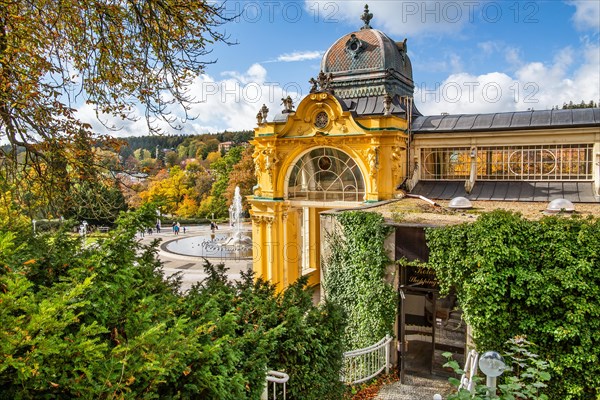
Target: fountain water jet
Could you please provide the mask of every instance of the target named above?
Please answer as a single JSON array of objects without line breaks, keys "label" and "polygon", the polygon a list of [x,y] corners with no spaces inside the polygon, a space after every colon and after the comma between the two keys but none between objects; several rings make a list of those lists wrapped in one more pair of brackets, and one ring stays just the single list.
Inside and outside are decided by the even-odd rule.
[{"label": "fountain water jet", "polygon": [[243,212],[242,205],[242,199],[239,187],[236,185],[232,206],[233,227],[234,231],[232,235],[216,245],[219,246],[235,250],[247,250],[252,248],[252,239],[248,236],[244,235],[241,230],[241,216]]},{"label": "fountain water jet", "polygon": [[161,245],[162,249],[169,252],[182,255],[211,258],[232,259],[247,259],[252,257],[252,239],[243,232],[242,228],[241,217],[243,213],[242,204],[242,199],[239,188],[236,186],[233,202],[230,208],[230,232],[222,234],[200,235],[188,237],[184,237],[169,241]]}]

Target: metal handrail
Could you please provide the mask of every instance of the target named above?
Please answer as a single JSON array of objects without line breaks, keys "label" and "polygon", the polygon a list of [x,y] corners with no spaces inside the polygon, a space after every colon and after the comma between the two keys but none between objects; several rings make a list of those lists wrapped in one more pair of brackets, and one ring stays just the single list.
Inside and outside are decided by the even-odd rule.
[{"label": "metal handrail", "polygon": [[392,340],[392,336],[386,335],[383,339],[372,345],[365,348],[349,351],[344,353],[344,368],[340,379],[349,385],[364,382],[376,376],[384,370],[389,374],[390,360],[390,352],[389,345]]},{"label": "metal handrail", "polygon": [[283,400],[286,400],[286,385],[289,380],[289,375],[283,372],[271,370],[267,371],[266,381],[267,381],[264,391],[261,396],[261,400],[269,400],[269,383],[273,383],[272,390],[273,395],[272,399],[277,400],[277,395],[276,384],[283,384]]}]

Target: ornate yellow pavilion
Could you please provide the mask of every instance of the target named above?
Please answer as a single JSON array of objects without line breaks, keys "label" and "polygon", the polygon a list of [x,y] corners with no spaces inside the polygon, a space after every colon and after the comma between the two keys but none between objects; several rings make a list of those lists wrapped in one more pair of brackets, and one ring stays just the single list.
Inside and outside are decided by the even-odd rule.
[{"label": "ornate yellow pavilion", "polygon": [[254,247],[253,254],[254,271],[283,289],[302,275],[309,275],[309,284],[320,283],[321,234],[319,213],[333,209],[346,209],[394,198],[400,187],[415,194],[440,199],[464,196],[474,200],[517,201],[548,201],[562,196],[574,202],[600,203],[600,109],[530,111],[468,115],[422,116],[412,103],[414,88],[411,62],[407,54],[407,41],[397,42],[369,25],[372,15],[366,10],[362,17],[365,25],[358,31],[349,33],[335,42],[323,56],[319,77],[311,79],[312,91],[294,108],[291,98],[284,99],[282,112],[270,119],[266,105],[259,111],[253,140],[255,169],[258,184],[250,198]]},{"label": "ornate yellow pavilion", "polygon": [[412,111],[411,97],[414,90],[411,64],[406,52],[406,41],[397,43],[383,33],[369,26],[369,16],[365,16],[362,30],[347,34],[336,42],[323,57],[319,77],[311,80],[313,87],[310,94],[303,99],[294,111],[291,99],[284,99],[284,111],[269,121],[266,106],[257,116],[258,123],[253,140],[255,169],[258,182],[254,195],[250,197],[254,247],[253,262],[255,272],[284,288],[302,275],[308,274],[310,284],[319,284],[320,246],[319,213],[326,210],[352,208],[368,202],[376,202],[392,198],[398,186],[407,176],[408,121]]}]

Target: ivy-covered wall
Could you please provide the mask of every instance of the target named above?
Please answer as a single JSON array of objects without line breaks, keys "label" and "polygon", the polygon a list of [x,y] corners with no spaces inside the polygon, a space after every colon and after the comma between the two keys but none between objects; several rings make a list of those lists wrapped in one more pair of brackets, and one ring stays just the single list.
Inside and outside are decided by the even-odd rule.
[{"label": "ivy-covered wall", "polygon": [[435,269],[438,279],[443,290],[454,287],[465,319],[471,328],[479,350],[502,350],[507,340],[518,335],[526,335],[527,339],[538,346],[537,353],[550,362],[553,377],[549,383],[548,393],[550,399],[600,399],[600,218],[546,217],[538,221],[527,220],[518,214],[502,211],[482,215],[475,223],[427,230],[427,240],[430,251],[429,266]]},{"label": "ivy-covered wall", "polygon": [[392,263],[385,249],[385,241],[392,231],[391,227],[384,225],[384,219],[380,214],[362,211],[350,211],[331,215],[334,220],[326,234],[326,249],[323,253],[323,281],[324,294],[329,301],[340,305],[346,312],[348,323],[345,333],[345,346],[347,350],[365,347],[375,343],[387,334],[393,334],[393,326],[396,315],[396,293],[390,279],[386,277],[387,267]]}]

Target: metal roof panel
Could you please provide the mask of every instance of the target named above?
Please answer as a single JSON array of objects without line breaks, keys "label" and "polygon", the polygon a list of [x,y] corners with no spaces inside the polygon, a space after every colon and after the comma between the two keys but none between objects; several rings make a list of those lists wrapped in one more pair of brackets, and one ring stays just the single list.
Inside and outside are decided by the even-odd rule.
[{"label": "metal roof panel", "polygon": [[422,129],[430,130],[434,130],[438,128],[442,120],[443,116],[428,116],[430,117],[426,117],[426,118],[422,125]]},{"label": "metal roof panel", "polygon": [[494,116],[491,127],[493,129],[503,128],[507,128],[510,127],[511,121],[513,117],[514,113],[498,113]]},{"label": "metal roof panel", "polygon": [[476,115],[475,121],[472,127],[472,129],[487,129],[491,127],[495,114],[480,114]]},{"label": "metal roof panel", "polygon": [[470,130],[473,128],[477,115],[461,115],[458,120],[455,126],[454,127],[455,130]]},{"label": "metal roof panel", "polygon": [[510,201],[515,201],[519,200],[521,192],[522,186],[522,182],[518,182],[510,181],[511,182],[506,182],[508,186],[506,190],[505,199],[505,200]]},{"label": "metal roof panel", "polygon": [[457,196],[456,193],[459,192],[460,188],[464,186],[464,182],[463,181],[457,182],[459,181],[451,181],[447,183],[446,187],[442,193],[439,198],[449,200]]},{"label": "metal roof panel", "polygon": [[600,196],[594,195],[592,182],[566,182],[558,181],[538,182],[516,181],[477,181],[470,195],[464,191],[464,181],[419,181],[411,193],[433,199],[448,200],[458,196],[462,196],[475,201],[505,201],[528,202],[534,201],[541,202],[547,202],[556,198],[564,198],[575,203],[600,203]]},{"label": "metal roof panel", "polygon": [[429,193],[427,197],[433,198],[436,199],[440,199],[441,194],[443,193],[448,183],[447,181],[436,182],[436,185],[433,186]]},{"label": "metal roof panel", "polygon": [[365,114],[373,114],[377,106],[378,102],[377,99],[379,98],[372,96],[366,98],[367,102],[366,106],[365,107]]},{"label": "metal roof panel", "polygon": [[515,112],[513,115],[510,126],[513,127],[530,127],[531,125],[532,116],[533,112]]},{"label": "metal roof panel", "polygon": [[563,182],[563,192],[564,198],[571,201],[572,202],[579,202],[580,200],[578,184],[577,182]]},{"label": "metal roof panel", "polygon": [[573,109],[572,112],[573,124],[593,124],[594,122],[594,110],[592,109]]},{"label": "metal roof panel", "polygon": [[507,197],[507,193],[509,189],[509,182],[501,181],[499,181],[495,183],[495,185],[494,190],[492,195],[491,200],[498,200],[503,201]]},{"label": "metal roof panel", "polygon": [[363,98],[358,98],[356,109],[356,113],[360,115],[365,113],[367,102],[366,98],[362,97]]},{"label": "metal roof panel", "polygon": [[420,116],[418,117],[413,119],[411,126],[411,129],[414,130],[418,130],[420,129],[427,118],[428,117]]},{"label": "metal roof panel", "polygon": [[477,200],[491,200],[492,197],[494,192],[495,186],[495,182],[480,182],[481,189],[479,194],[477,198]]},{"label": "metal roof panel", "polygon": [[535,188],[533,183],[529,182],[521,182],[521,190],[519,198],[520,201],[533,201],[534,194]]},{"label": "metal roof panel", "polygon": [[552,125],[561,125],[559,126],[568,125],[572,125],[573,123],[572,112],[570,111],[573,111],[568,109],[566,110],[553,110],[552,113]]},{"label": "metal roof panel", "polygon": [[548,201],[549,197],[549,187],[548,182],[533,182],[534,188],[533,201],[539,201],[543,202]]},{"label": "metal roof panel", "polygon": [[600,198],[594,194],[593,187],[593,182],[577,182],[580,202],[599,202]]},{"label": "metal roof panel", "polygon": [[533,126],[548,126],[551,124],[551,120],[552,114],[550,110],[543,110],[541,111],[534,111],[531,115],[531,120],[530,125]]},{"label": "metal roof panel", "polygon": [[460,116],[461,115],[446,115],[444,116],[443,116],[441,121],[437,129],[440,130],[452,130],[455,126]]}]

